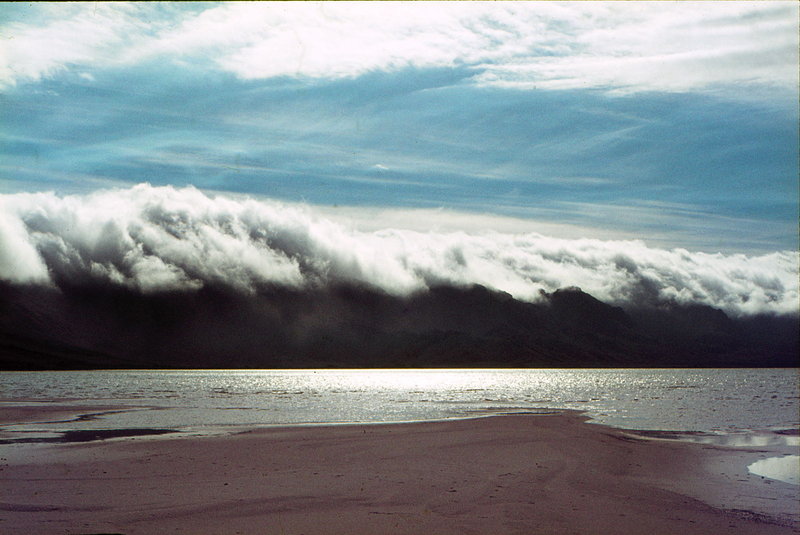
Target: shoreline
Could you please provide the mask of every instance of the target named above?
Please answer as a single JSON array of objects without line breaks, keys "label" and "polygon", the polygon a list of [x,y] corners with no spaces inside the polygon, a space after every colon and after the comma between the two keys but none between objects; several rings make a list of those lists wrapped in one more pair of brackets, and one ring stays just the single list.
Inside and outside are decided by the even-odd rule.
[{"label": "shoreline", "polygon": [[14,455],[2,455],[0,479],[7,490],[0,500],[0,529],[5,533],[118,533],[133,535],[160,532],[218,535],[258,533],[353,534],[546,533],[690,534],[719,533],[770,534],[797,533],[800,527],[799,487],[749,474],[746,465],[775,451],[756,448],[737,448],[659,439],[599,424],[587,425],[588,418],[573,411],[552,410],[545,414],[517,414],[411,423],[281,426],[250,429],[227,435],[198,436],[174,435],[14,447]]}]

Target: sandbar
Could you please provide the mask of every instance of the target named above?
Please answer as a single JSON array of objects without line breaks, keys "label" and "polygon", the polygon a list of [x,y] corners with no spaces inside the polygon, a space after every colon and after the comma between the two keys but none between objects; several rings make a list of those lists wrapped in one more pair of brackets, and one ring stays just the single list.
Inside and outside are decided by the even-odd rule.
[{"label": "sandbar", "polygon": [[255,534],[335,535],[384,534],[582,534],[787,534],[800,532],[799,487],[749,474],[746,466],[771,452],[660,439],[592,423],[579,413],[557,410],[550,414],[510,415],[432,422],[371,425],[307,426],[261,428],[214,436],[127,437],[76,443],[13,445],[15,455],[0,455],[0,532],[7,534],[86,534],[115,533],[131,535],[162,533],[210,535]]}]

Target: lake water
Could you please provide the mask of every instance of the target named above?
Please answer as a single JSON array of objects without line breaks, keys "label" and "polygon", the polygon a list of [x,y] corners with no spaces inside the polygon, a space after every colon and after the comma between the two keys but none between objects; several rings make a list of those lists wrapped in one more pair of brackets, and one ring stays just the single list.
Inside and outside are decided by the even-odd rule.
[{"label": "lake water", "polygon": [[0,375],[0,401],[4,406],[17,401],[48,402],[56,400],[63,404],[119,407],[119,412],[77,422],[62,422],[39,426],[42,430],[107,428],[112,427],[164,427],[199,432],[235,426],[391,422],[439,419],[470,416],[494,412],[557,408],[584,410],[595,422],[634,429],[733,433],[746,432],[754,441],[759,432],[795,429],[800,425],[800,400],[797,369],[604,369],[598,370],[460,369],[456,370],[256,370],[5,372]]},{"label": "lake water", "polygon": [[787,454],[785,448],[800,447],[800,398],[797,369],[603,369],[599,370],[461,369],[453,370],[253,370],[10,372],[0,373],[0,408],[36,404],[74,405],[81,416],[2,425],[0,443],[15,448],[71,436],[87,436],[98,430],[119,430],[174,429],[185,433],[216,434],[256,426],[398,422],[470,417],[506,412],[576,409],[585,412],[593,421],[627,429],[674,431],[679,438],[731,446],[780,447],[784,453],[750,465],[752,473],[797,484],[799,476],[797,456]]}]

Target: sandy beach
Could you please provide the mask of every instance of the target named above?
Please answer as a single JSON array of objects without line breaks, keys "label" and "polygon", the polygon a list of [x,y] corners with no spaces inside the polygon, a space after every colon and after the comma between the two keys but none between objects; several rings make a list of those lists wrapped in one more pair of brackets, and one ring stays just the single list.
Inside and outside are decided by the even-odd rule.
[{"label": "sandy beach", "polygon": [[[549,414],[515,415],[425,423],[264,428],[220,436],[190,436],[128,437],[82,442],[4,446],[0,451],[0,532],[7,534],[84,534],[117,533],[128,535],[163,533],[218,535],[239,534],[677,534],[787,534],[800,532],[799,487],[749,474],[746,465],[770,453],[756,448],[738,449],[657,439],[586,422],[586,417],[568,411]],[[33,417],[37,411],[30,409],[13,416]]]}]

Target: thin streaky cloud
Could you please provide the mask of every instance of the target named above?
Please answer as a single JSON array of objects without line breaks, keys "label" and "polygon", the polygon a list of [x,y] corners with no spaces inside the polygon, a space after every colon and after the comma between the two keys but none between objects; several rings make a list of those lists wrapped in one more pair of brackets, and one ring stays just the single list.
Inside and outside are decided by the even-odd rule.
[{"label": "thin streaky cloud", "polygon": [[183,10],[176,5],[118,4],[79,4],[60,8],[48,4],[36,25],[12,20],[0,25],[0,32],[7,37],[0,60],[0,83],[8,89],[18,83],[34,82],[74,68],[89,81],[93,70],[118,65],[131,65],[158,58],[179,64],[226,71],[246,80],[287,76],[332,79],[356,77],[377,70],[392,71],[410,67],[421,68],[472,66],[479,70],[473,83],[505,86],[551,88],[593,87],[624,92],[695,90],[722,84],[768,84],[792,89],[797,83],[797,62],[797,4],[780,2],[683,3],[679,10],[669,3],[596,2],[567,4],[531,3],[396,3],[376,5],[369,3],[249,3],[197,4]]}]

